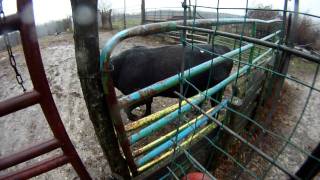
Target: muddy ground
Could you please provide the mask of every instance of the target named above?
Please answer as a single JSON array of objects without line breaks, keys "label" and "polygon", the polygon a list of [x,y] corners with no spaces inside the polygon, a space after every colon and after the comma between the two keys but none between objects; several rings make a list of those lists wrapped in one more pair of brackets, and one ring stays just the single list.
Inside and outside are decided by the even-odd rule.
[{"label": "muddy ground", "polygon": [[[43,38],[39,41],[41,49],[41,53],[45,69],[52,93],[64,124],[71,139],[84,163],[91,175],[97,179],[105,179],[110,172],[107,161],[105,159],[94,132],[93,126],[90,121],[83,97],[77,73],[72,34],[63,34],[58,36],[51,36]],[[1,145],[0,152],[0,157],[27,147],[31,144],[51,138],[52,134],[49,130],[41,111],[40,106],[36,105],[9,115],[0,118],[0,141]],[[7,52],[0,52],[0,99],[2,100],[22,93],[22,90],[16,82],[14,74],[9,64],[7,57]],[[40,176],[34,179],[73,179],[77,176],[69,164]],[[115,50],[116,53],[134,46],[141,45],[145,45],[150,47],[161,46],[160,42],[150,38],[132,38],[119,45]],[[31,83],[24,60],[22,49],[19,45],[13,49],[19,69],[25,81],[25,85],[28,90],[32,89]],[[100,44],[101,48],[105,43],[114,33],[110,32],[100,33]],[[160,103],[155,106],[157,106],[164,103]]]},{"label": "muddy ground", "polygon": [[[41,52],[46,72],[55,101],[67,131],[81,158],[93,178],[97,179],[105,179],[111,173],[95,135],[93,127],[89,119],[88,114],[83,97],[77,73],[72,34],[61,34],[63,35],[45,37],[40,40]],[[48,139],[52,136],[41,112],[41,108],[37,105],[0,118],[0,156],[4,156],[37,142]],[[298,119],[306,97],[308,93],[308,89],[290,81],[288,81],[280,103],[282,105],[277,112],[271,127],[273,131],[280,134],[287,135],[293,127]],[[320,118],[317,110],[320,106],[320,93],[314,92],[312,96],[299,126],[292,140],[307,150],[311,150],[320,139]],[[21,94],[22,91],[16,82],[14,74],[9,64],[6,52],[0,52],[0,101],[15,95]],[[134,46],[141,45],[153,47],[164,45],[160,39],[155,39],[150,37],[142,38],[137,37],[125,41],[116,48],[115,54]],[[279,162],[289,169],[293,171],[300,165],[305,157],[287,147],[284,152],[280,157]],[[69,164],[39,176],[33,179],[75,179],[77,176]],[[290,69],[291,74],[310,83],[314,70],[314,66],[306,68],[305,64],[298,63]],[[31,82],[24,62],[22,48],[19,46],[13,48],[19,69],[23,75],[27,89],[32,89]],[[153,103],[153,111],[164,108],[176,101],[172,100],[157,98],[155,103]],[[286,177],[273,167],[267,177],[279,179],[283,179]],[[104,32],[100,34],[100,44],[101,46],[114,34],[111,32]],[[252,163],[259,162],[259,158],[255,157]],[[317,80],[316,88],[319,88],[319,80]],[[267,139],[266,142],[273,142],[273,139]],[[33,163],[27,161],[27,165]],[[59,153],[57,151],[50,154]],[[41,159],[48,156],[44,155]]]}]

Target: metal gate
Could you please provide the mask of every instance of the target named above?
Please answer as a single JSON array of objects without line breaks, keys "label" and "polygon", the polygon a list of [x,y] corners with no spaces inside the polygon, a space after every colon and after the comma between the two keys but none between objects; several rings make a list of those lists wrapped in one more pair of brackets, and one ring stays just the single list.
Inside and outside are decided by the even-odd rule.
[{"label": "metal gate", "polygon": [[[208,168],[204,166],[195,158],[196,152],[190,152],[191,146],[203,139],[214,149],[213,153],[222,154],[239,167],[240,171],[236,178],[245,173],[256,179],[264,178],[272,166],[276,168],[286,176],[298,180],[301,176],[277,162],[278,155],[274,157],[268,154],[253,141],[261,138],[264,134],[274,137],[285,144],[277,154],[281,154],[284,148],[289,145],[312,160],[319,163],[319,158],[313,153],[304,150],[290,140],[293,132],[289,137],[278,135],[267,127],[277,103],[284,80],[288,80],[306,87],[313,91],[320,91],[314,87],[315,77],[311,86],[287,74],[290,56],[295,56],[316,64],[317,69],[315,74],[317,78],[320,60],[318,56],[306,54],[291,47],[288,43],[291,19],[287,7],[288,1],[285,1],[285,9],[279,11],[283,12],[283,19],[264,20],[248,18],[247,14],[242,18],[235,18],[199,19],[187,20],[185,16],[184,21],[178,21],[149,24],[135,27],[121,31],[111,38],[102,51],[100,57],[100,70],[106,101],[109,107],[108,112],[111,116],[122,149],[133,176],[137,176],[137,179],[149,177],[150,174],[156,174],[163,179],[179,178],[186,175],[188,169],[196,169],[212,179],[215,179]],[[197,44],[187,41],[186,31],[208,33],[214,38],[229,38],[228,43],[233,44],[233,50],[199,65],[189,69],[183,69],[176,75],[163,80],[125,96],[117,99],[110,73],[113,69],[110,59],[112,50],[123,40],[135,36],[139,36],[181,30],[181,42],[185,46],[201,49]],[[135,122],[124,124],[121,117],[120,110],[155,95],[182,82],[191,88],[197,89],[199,94],[188,99],[183,96],[183,92],[176,93],[179,98],[179,104],[173,105]],[[211,65],[227,59],[232,60],[237,66],[237,70],[224,80],[202,92],[189,82],[189,78],[209,69]],[[247,169],[248,162],[240,162],[224,147],[219,146],[222,140],[233,139],[229,142],[241,144],[241,149],[245,147],[268,163],[268,167],[261,176]],[[219,105],[205,112],[199,105],[202,101],[221,90],[230,84],[234,84],[235,88],[231,99],[227,98],[221,100],[212,99]],[[136,143],[173,122],[176,118],[180,124],[173,130],[158,136],[154,136],[152,141],[136,148],[132,148]],[[261,24],[277,23],[281,24],[269,34],[262,33],[262,38],[256,35],[256,25]],[[241,24],[243,29],[238,33],[220,31],[219,26]],[[266,118],[254,118],[254,112],[257,107],[267,108],[269,105],[270,109]],[[245,124],[251,124],[255,130],[262,132],[259,138],[254,135],[243,134]],[[191,110],[193,107],[203,115],[193,119],[183,118],[183,114]],[[208,135],[215,130],[223,134],[213,140]],[[225,119],[217,118],[216,114],[226,110]],[[241,94],[236,95],[240,83],[243,89]],[[248,0],[245,8],[239,8],[248,13]],[[180,155],[185,156],[184,161],[177,160]],[[208,29],[200,27],[209,25],[214,28]],[[165,175],[161,173],[160,169],[166,169]],[[252,27],[252,31],[246,31],[248,26]],[[219,11],[219,2],[217,7],[211,8]],[[304,108],[308,105],[309,96]],[[183,6],[185,14],[187,6]],[[261,119],[269,121],[265,124]],[[207,124],[200,128],[202,123]],[[212,46],[217,42],[212,41]],[[197,5],[191,5],[196,9]],[[224,146],[229,146],[228,142]]]}]

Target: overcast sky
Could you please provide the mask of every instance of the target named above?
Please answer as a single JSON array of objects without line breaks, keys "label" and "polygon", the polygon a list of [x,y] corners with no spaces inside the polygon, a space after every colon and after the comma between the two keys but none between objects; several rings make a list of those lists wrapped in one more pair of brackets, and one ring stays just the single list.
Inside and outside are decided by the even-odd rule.
[{"label": "overcast sky", "polygon": [[[36,21],[37,24],[45,23],[51,20],[55,20],[64,18],[71,15],[71,6],[69,0],[34,0],[34,6]],[[320,15],[320,0],[300,0],[300,12],[306,12],[317,15]],[[181,7],[181,2],[184,0],[145,0],[146,4],[146,8],[176,7]],[[258,4],[271,5],[276,9],[283,9],[284,0],[248,0],[248,7],[256,7]],[[237,7],[246,7],[246,0],[220,0],[220,4],[219,7]],[[15,12],[16,8],[16,1],[12,0],[3,0],[3,4],[4,8],[6,14],[11,14]],[[123,8],[123,0],[101,0],[110,6],[115,9]],[[140,6],[141,0],[126,0],[127,10],[134,9],[139,10]],[[197,0],[197,5],[216,7],[218,0]],[[226,10],[220,12],[225,12],[235,14],[242,14],[244,11]],[[289,6],[292,10],[292,5],[294,0],[291,0]],[[191,0],[194,4],[196,0]]]}]

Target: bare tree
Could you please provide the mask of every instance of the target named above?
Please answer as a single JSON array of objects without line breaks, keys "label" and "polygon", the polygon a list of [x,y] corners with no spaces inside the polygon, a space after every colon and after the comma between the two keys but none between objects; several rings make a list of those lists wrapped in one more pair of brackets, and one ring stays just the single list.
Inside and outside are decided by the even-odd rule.
[{"label": "bare tree", "polygon": [[102,0],[100,2],[99,0],[98,7],[101,17],[101,21],[102,27],[103,29],[112,30],[113,28],[111,18],[112,9],[111,8],[111,4],[108,2],[110,1]]},{"label": "bare tree", "polygon": [[251,18],[256,18],[265,20],[269,20],[275,18],[280,15],[278,11],[269,11],[272,10],[272,6],[270,5],[265,5],[267,6],[260,4],[255,8],[259,10],[249,10],[248,13],[248,17]]},{"label": "bare tree", "polygon": [[62,24],[64,31],[71,31],[72,29],[72,22],[71,17],[68,17],[62,20]]},{"label": "bare tree", "polygon": [[[259,4],[256,9],[259,9],[257,10],[249,10],[247,15],[249,19],[250,18],[257,19],[268,20],[276,18],[281,16],[279,12],[277,11],[270,11],[272,10],[272,6],[270,5],[264,6],[266,5]],[[256,29],[257,31],[257,36],[258,38],[263,37],[271,33],[274,29],[274,24],[259,24]]]},{"label": "bare tree", "polygon": [[316,47],[318,46],[317,40],[320,34],[319,28],[315,28],[318,26],[314,26],[314,23],[311,18],[305,16],[303,17],[299,16],[298,19],[297,26],[295,32],[294,31],[292,42],[293,40],[294,45],[296,45],[304,47],[307,49],[319,49],[320,47]]}]

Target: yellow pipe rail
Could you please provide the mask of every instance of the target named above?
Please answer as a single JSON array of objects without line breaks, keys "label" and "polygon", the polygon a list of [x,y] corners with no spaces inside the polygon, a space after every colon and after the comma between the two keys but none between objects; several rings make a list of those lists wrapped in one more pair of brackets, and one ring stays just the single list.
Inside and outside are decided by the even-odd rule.
[{"label": "yellow pipe rail", "polygon": [[[129,124],[125,125],[125,129],[126,131],[130,131],[134,130],[151,123],[170,113],[174,111],[179,108],[179,104],[177,103],[162,110],[145,117],[138,120]],[[186,101],[182,101],[181,107],[182,106],[186,104]]]},{"label": "yellow pipe rail", "polygon": [[[178,150],[182,150],[187,148],[190,144],[191,145],[196,142],[201,138],[206,135],[215,128],[217,127],[216,124],[211,124],[202,129],[193,136],[188,137],[188,138],[179,145],[177,146]],[[147,169],[157,163],[166,158],[172,154],[173,154],[174,150],[175,149],[170,149],[170,150],[158,157],[159,158],[154,159],[148,163],[138,168],[138,172],[141,172]]]},{"label": "yellow pipe rail", "polygon": [[[174,130],[170,132],[165,135],[164,135],[152,142],[132,152],[134,157],[138,156],[147,151],[160,144],[171,137],[175,135],[176,133],[181,131],[188,127],[196,122],[196,120],[202,118],[203,116],[203,114],[200,115],[188,122],[184,124],[177,129]],[[210,108],[206,113],[210,114],[209,113],[214,110],[214,108]]]}]

